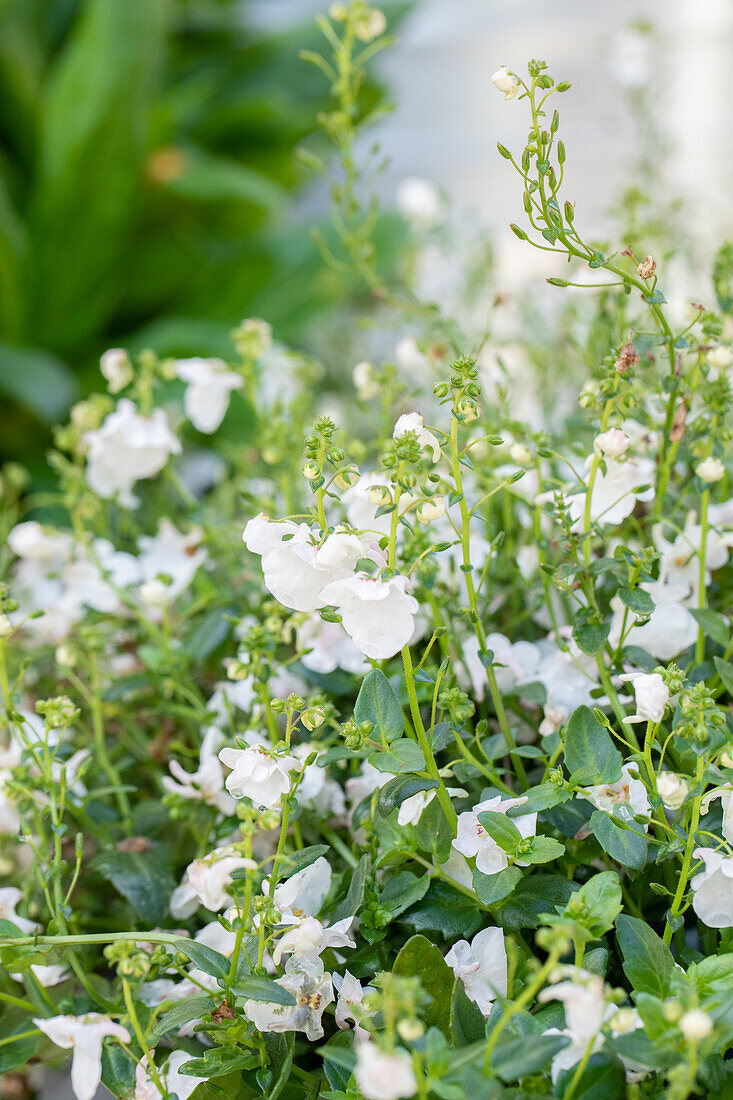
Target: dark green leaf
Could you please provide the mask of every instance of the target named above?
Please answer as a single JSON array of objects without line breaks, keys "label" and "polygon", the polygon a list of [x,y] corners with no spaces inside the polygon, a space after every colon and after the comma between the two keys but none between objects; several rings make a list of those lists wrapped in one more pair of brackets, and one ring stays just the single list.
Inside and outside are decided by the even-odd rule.
[{"label": "dark green leaf", "polygon": [[515,866],[510,866],[494,875],[486,875],[476,869],[473,872],[473,887],[480,902],[484,905],[489,907],[495,905],[504,899],[514,891],[522,876],[520,869]]},{"label": "dark green leaf", "polygon": [[564,737],[564,752],[566,766],[571,773],[587,767],[593,767],[593,778],[585,781],[590,784],[614,783],[620,779],[623,759],[620,752],[614,745],[607,731],[597,720],[589,707],[581,706],[574,711],[567,724]]},{"label": "dark green leaf", "polygon": [[674,970],[674,961],[669,948],[645,921],[622,913],[616,920],[617,935],[623,958],[623,968],[626,975],[635,991],[642,991],[661,998],[668,997],[671,978]]},{"label": "dark green leaf", "polygon": [[575,884],[560,875],[539,874],[533,873],[522,880],[507,901],[498,908],[496,915],[497,922],[508,931],[519,931],[523,929],[539,927],[542,914],[552,912],[556,906],[565,907],[571,895],[577,888]]},{"label": "dark green leaf", "polygon": [[516,854],[518,845],[523,840],[522,835],[517,827],[507,815],[494,811],[485,810],[478,814],[478,820],[488,834],[502,850],[512,857]]},{"label": "dark green leaf", "polygon": [[279,985],[271,978],[254,974],[250,974],[237,980],[233,988],[233,992],[236,997],[243,1000],[247,999],[260,1002],[291,1006],[296,1003],[293,994]]},{"label": "dark green leaf", "polygon": [[396,774],[419,771],[425,769],[425,761],[420,747],[412,740],[405,738],[392,742],[389,752],[378,752],[371,755],[369,761],[377,770]]},{"label": "dark green leaf", "polygon": [[224,1076],[236,1070],[239,1071],[259,1065],[259,1054],[254,1054],[250,1051],[232,1045],[212,1048],[207,1049],[202,1057],[192,1059],[182,1064],[180,1068],[180,1073],[187,1075],[208,1079]]},{"label": "dark green leaf", "polygon": [[[608,1054],[600,1053],[591,1056],[573,1093],[573,1100],[624,1100],[628,1096],[626,1084],[626,1075],[624,1067],[620,1060]],[[558,1095],[564,1095],[574,1077],[576,1066],[561,1073],[558,1083]]]},{"label": "dark green leaf", "polygon": [[484,1039],[486,1032],[486,1022],[483,1015],[475,1003],[467,996],[463,983],[460,979],[456,979],[454,983],[451,1001],[450,1016],[450,1028],[452,1041],[456,1047],[466,1046]]},{"label": "dark green leaf", "polygon": [[570,1044],[570,1039],[563,1035],[533,1035],[530,1041],[524,1036],[498,1044],[491,1056],[492,1065],[498,1075],[506,1084],[535,1073],[547,1066],[558,1052]]},{"label": "dark green leaf", "polygon": [[332,915],[332,923],[356,915],[363,904],[366,880],[370,863],[368,855],[362,855],[355,869],[350,873],[348,890],[346,896],[336,907]]},{"label": "dark green leaf", "polygon": [[393,920],[416,902],[422,899],[427,891],[430,881],[429,876],[423,873],[419,877],[408,871],[403,871],[387,882],[380,896],[380,904],[390,912]]},{"label": "dark green leaf", "polygon": [[384,674],[378,669],[373,669],[364,678],[357,699],[354,712],[357,723],[368,721],[374,725],[374,740],[381,739],[389,743],[402,736],[404,728],[404,718],[400,702]]},{"label": "dark green leaf", "polygon": [[162,857],[160,848],[156,846],[151,851],[143,853],[113,850],[100,853],[91,862],[96,871],[111,882],[115,887],[130,903],[136,912],[152,926],[160,923],[167,915],[170,896],[175,884],[167,861]]},{"label": "dark green leaf", "polygon": [[195,964],[195,966],[211,976],[220,979],[227,978],[230,970],[230,960],[220,953],[195,940],[180,939],[176,941],[175,947]]},{"label": "dark green leaf", "polygon": [[428,1027],[435,1026],[449,1035],[451,999],[454,981],[454,976],[438,948],[422,935],[415,935],[408,940],[398,954],[393,967],[393,972],[406,977],[419,977],[424,989],[430,993],[431,1001],[422,1017]]},{"label": "dark green leaf", "polygon": [[726,619],[719,613],[708,608],[690,609],[704,635],[725,648],[730,644],[731,631]]},{"label": "dark green leaf", "polygon": [[158,1018],[149,1033],[151,1045],[155,1045],[159,1039],[171,1031],[178,1031],[189,1022],[205,1017],[212,1011],[214,1004],[210,996],[199,996],[186,999],[176,1004]]},{"label": "dark green leaf", "polygon": [[621,828],[607,812],[597,810],[592,813],[590,820],[590,828],[603,849],[615,860],[625,866],[637,870],[642,869],[646,864],[648,841],[638,832],[644,827],[635,824],[630,828]]},{"label": "dark green leaf", "polygon": [[405,800],[420,792],[437,789],[439,785],[437,781],[408,773],[398,776],[391,780],[381,788],[378,799],[377,807],[380,814],[386,817]]}]

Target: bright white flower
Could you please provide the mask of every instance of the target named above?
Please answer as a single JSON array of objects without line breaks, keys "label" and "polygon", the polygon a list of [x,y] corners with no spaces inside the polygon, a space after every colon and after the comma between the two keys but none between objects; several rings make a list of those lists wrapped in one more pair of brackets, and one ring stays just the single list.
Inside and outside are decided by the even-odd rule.
[{"label": "bright white flower", "polygon": [[652,722],[657,723],[661,722],[670,696],[661,674],[657,673],[648,674],[640,672],[634,672],[620,676],[621,681],[631,682],[635,694],[637,713],[624,719],[626,723]]},{"label": "bright white flower", "polygon": [[566,1026],[563,1030],[549,1029],[543,1034],[562,1034],[571,1038],[571,1043],[553,1058],[551,1076],[554,1084],[563,1071],[572,1068],[582,1059],[592,1042],[594,1051],[601,1043],[601,1029],[606,1019],[616,1011],[615,1005],[606,1003],[604,992],[604,984],[601,978],[593,976],[582,970],[577,970],[577,980],[564,981],[541,990],[537,1000],[543,1002],[558,1000],[564,1004]]},{"label": "bright white flower", "polygon": [[[462,813],[458,816],[457,834],[452,846],[465,857],[476,857],[476,868],[484,874],[491,875],[498,873],[508,866],[508,855],[486,831],[478,819],[478,815],[485,811],[505,813],[513,807],[522,805],[527,799],[523,797],[504,799],[499,795],[481,802],[469,811]],[[511,819],[523,838],[535,836],[537,813],[521,814]],[[521,861],[517,860],[518,865],[522,865]]]},{"label": "bright white flower", "polygon": [[125,388],[132,380],[134,376],[129,356],[126,350],[118,348],[112,348],[102,354],[100,361],[100,370],[108,385],[109,393],[116,394]]},{"label": "bright white flower", "polygon": [[630,816],[650,813],[650,807],[646,787],[641,780],[632,776],[628,765],[623,765],[621,778],[614,783],[588,786],[577,792],[578,796],[592,803],[596,809],[611,814],[625,808]]},{"label": "bright white flower", "polygon": [[34,1018],[33,1022],[54,1044],[62,1048],[72,1050],[71,1084],[77,1100],[92,1100],[101,1080],[101,1070],[103,1039],[108,1035],[128,1044],[132,1041],[127,1029],[98,1013],[91,1013],[84,1016],[61,1015],[49,1018]]},{"label": "bright white flower", "polygon": [[690,883],[693,893],[693,908],[698,917],[710,928],[725,928],[733,926],[733,857],[726,857],[723,853],[711,848],[697,848],[693,853],[695,858],[703,861],[704,869],[693,878]]},{"label": "bright white flower", "polygon": [[711,1016],[703,1010],[698,1008],[693,1008],[684,1013],[679,1022],[679,1028],[687,1042],[700,1042],[713,1033],[714,1025]]},{"label": "bright white flower", "polygon": [[321,674],[328,674],[340,668],[353,674],[361,674],[367,671],[370,665],[356,648],[340,624],[325,621],[316,613],[311,613],[307,619],[298,625],[296,633],[298,649],[305,651],[300,659],[304,667]]},{"label": "bright white flower", "polygon": [[283,955],[294,954],[319,955],[328,948],[356,947],[355,941],[348,935],[355,916],[345,918],[330,926],[324,925],[314,916],[305,916],[300,919],[298,924],[285,933],[277,943],[273,952],[273,960],[278,966]]},{"label": "bright white flower", "polygon": [[464,939],[457,941],[446,955],[445,960],[463,984],[468,997],[475,1002],[484,1016],[489,1016],[496,995],[507,996],[507,960],[503,929],[496,927],[480,930],[470,943]]},{"label": "bright white flower", "polygon": [[317,956],[295,954],[286,962],[284,977],[276,979],[276,983],[293,994],[296,1004],[291,1006],[248,1000],[243,1004],[245,1013],[259,1031],[284,1032],[294,1031],[304,1032],[311,1041],[322,1038],[324,1034],[321,1019],[324,1009],[335,999],[330,975],[324,972],[323,961]]},{"label": "bright white flower", "polygon": [[519,91],[520,85],[518,78],[509,70],[507,66],[502,66],[492,75],[491,79],[498,90],[503,93],[506,100],[514,98]]},{"label": "bright white flower", "polygon": [[[409,825],[417,825],[424,811],[438,792],[434,790],[420,791],[406,799],[400,804],[398,815],[398,824],[403,827]],[[465,789],[448,787],[448,794],[454,797],[465,796]]]},{"label": "bright white flower", "polygon": [[729,787],[718,787],[708,792],[701,801],[701,814],[707,814],[713,801],[720,799],[723,812],[721,830],[723,837],[729,844],[733,845],[733,790]]},{"label": "bright white flower", "polygon": [[662,772],[657,778],[657,791],[665,808],[674,811],[678,810],[684,803],[689,793],[689,787],[687,782],[683,777],[672,772]]},{"label": "bright white flower", "polygon": [[364,997],[373,993],[375,988],[369,986],[363,987],[358,979],[345,970],[343,976],[337,973],[333,973],[333,983],[338,995],[338,999],[335,1011],[335,1022],[340,1029],[347,1029],[349,1020],[354,1021],[354,1029],[357,1039],[367,1039],[369,1034],[359,1021],[370,1016],[363,1006]]},{"label": "bright white flower", "polygon": [[345,492],[342,498],[349,524],[356,529],[373,532],[378,535],[389,533],[391,521],[390,514],[375,515],[379,508],[385,503],[391,501],[390,483],[386,475],[372,470],[361,477],[359,481]]},{"label": "bright white flower", "polygon": [[417,1091],[417,1081],[409,1054],[400,1050],[390,1053],[382,1051],[374,1042],[368,1040],[357,1042],[357,1061],[354,1073],[357,1085],[366,1100],[401,1100],[414,1096]]},{"label": "bright white flower", "polygon": [[422,448],[430,451],[433,463],[437,463],[441,456],[440,443],[434,434],[424,427],[423,417],[418,411],[402,414],[398,419],[393,430],[393,439],[400,439],[409,432],[414,432]]},{"label": "bright white flower", "polygon": [[701,480],[712,483],[722,480],[726,472],[725,467],[721,460],[715,457],[710,456],[697,465],[695,469],[696,474]]},{"label": "bright white flower", "polygon": [[[590,520],[618,526],[633,511],[637,500],[648,501],[654,497],[653,487],[640,493],[636,491],[653,480],[653,467],[650,459],[629,457],[622,459],[608,457],[605,462],[606,472],[597,468],[592,489],[590,513]],[[576,526],[584,522],[587,491],[571,496],[569,503],[569,513]],[[586,465],[590,467],[594,459],[588,458]]]},{"label": "bright white flower", "polygon": [[382,772],[375,768],[368,761],[364,761],[358,775],[346,780],[345,788],[348,799],[351,805],[352,811],[356,809],[363,800],[390,781],[389,773]]},{"label": "bright white flower", "polygon": [[115,411],[108,415],[99,429],[85,433],[83,438],[87,446],[87,479],[92,490],[104,499],[119,496],[122,503],[128,505],[133,502],[132,491],[136,481],[153,477],[159,473],[167,463],[169,456],[181,452],[181,444],[170,428],[166,414],[162,409],[154,409],[150,416],[141,415],[129,399],[121,399]]},{"label": "bright white flower", "polygon": [[164,775],[161,781],[167,791],[185,799],[200,800],[206,804],[215,806],[227,816],[234,814],[236,806],[234,798],[224,790],[224,773],[216,751],[223,737],[217,727],[212,726],[207,729],[201,746],[199,766],[195,772],[189,773],[175,760],[170,761],[169,766],[172,778]]},{"label": "bright white flower", "polygon": [[[328,862],[324,857],[320,857],[285,881],[277,885],[274,894],[275,909],[281,914],[281,923],[285,925],[295,924],[305,916],[316,916],[320,911],[330,890],[332,871]],[[269,879],[263,882],[263,891],[269,891]]]},{"label": "bright white flower", "polygon": [[290,771],[299,769],[299,762],[292,756],[279,756],[261,744],[246,749],[224,748],[218,754],[222,763],[232,769],[226,780],[226,789],[237,799],[249,797],[255,806],[263,806],[271,808],[277,805],[282,795],[289,792],[291,784]]},{"label": "bright white flower", "polygon": [[409,581],[406,576],[396,575],[385,581],[363,572],[358,572],[345,579],[333,581],[322,589],[321,596],[324,602],[334,604],[341,613],[343,626],[358,650],[370,659],[379,660],[391,657],[411,641],[415,627],[415,617],[420,608],[417,600],[407,592]]},{"label": "bright white flower", "polygon": [[707,362],[716,370],[716,375],[718,371],[724,371],[733,364],[733,352],[730,347],[723,345],[718,345],[710,350],[707,354]]},{"label": "bright white flower", "polygon": [[[644,649],[658,660],[667,662],[689,647],[697,639],[698,625],[686,605],[690,592],[689,586],[660,582],[645,582],[638,586],[650,594],[655,604],[655,608],[647,622],[640,626],[634,626],[625,637],[625,644],[638,646]],[[618,597],[612,597],[613,615],[609,639],[611,645],[616,646],[620,641],[625,609]]]},{"label": "bright white flower", "polygon": [[22,897],[22,891],[15,887],[1,887],[0,892],[0,919],[10,921],[26,934],[31,934],[37,930],[39,926],[33,920],[16,915],[16,908]]},{"label": "bright white flower", "polygon": [[229,406],[230,396],[233,391],[241,389],[244,383],[240,375],[228,369],[227,364],[221,359],[190,358],[176,361],[175,366],[176,375],[187,384],[184,397],[184,406],[186,414],[196,429],[203,433],[210,434],[216,431],[222,422]]},{"label": "bright white flower", "polygon": [[185,533],[181,533],[166,517],[159,521],[157,534],[153,536],[141,535],[137,542],[141,552],[138,559],[142,582],[147,583],[163,580],[169,603],[189,587],[197,571],[206,559],[206,551],[201,545],[204,535],[201,527],[195,526]]},{"label": "bright white flower", "polygon": [[399,211],[408,222],[418,229],[428,229],[440,222],[442,211],[442,204],[439,191],[433,183],[426,179],[414,177],[404,178],[399,184],[396,193],[396,204]]},{"label": "bright white flower", "polygon": [[416,512],[416,517],[420,523],[427,524],[433,521],[441,519],[445,515],[446,509],[446,505],[445,498],[438,495],[422,501],[418,506]]},{"label": "bright white flower", "polygon": [[[186,1051],[173,1051],[168,1057],[165,1067],[158,1070],[158,1076],[169,1095],[175,1094],[179,1100],[188,1100],[194,1089],[207,1079],[181,1073],[179,1068],[194,1057]],[[149,1071],[146,1054],[137,1066],[135,1077],[135,1089],[132,1100],[159,1100],[160,1092]]]},{"label": "bright white flower", "polygon": [[210,911],[219,911],[231,902],[231,897],[226,891],[232,880],[233,872],[240,869],[256,870],[257,864],[252,860],[244,857],[229,846],[215,850],[205,857],[195,860],[187,867],[180,885],[174,890],[170,900],[170,912],[175,918],[184,919],[192,915],[200,904]]},{"label": "bright white flower", "polygon": [[396,364],[404,371],[416,374],[423,371],[428,366],[428,360],[421,350],[414,336],[406,335],[396,343],[394,355]]},{"label": "bright white flower", "polygon": [[617,428],[613,428],[597,435],[594,441],[594,449],[597,455],[613,459],[619,458],[625,453],[629,446],[630,441],[628,435],[622,430]]},{"label": "bright white flower", "polygon": [[[659,579],[664,582],[689,587],[696,603],[699,592],[699,554],[702,543],[702,526],[695,522],[696,517],[694,511],[687,514],[683,530],[678,533],[672,543],[663,537],[663,524],[654,525],[652,532],[654,544],[660,555]],[[722,534],[709,529],[706,536],[705,564],[706,568],[705,585],[710,582],[712,572],[726,564],[730,552],[731,538],[730,533]]]},{"label": "bright white flower", "polygon": [[378,395],[380,390],[380,386],[375,374],[375,369],[372,363],[366,361],[362,361],[355,366],[352,371],[352,380],[358,395],[360,399],[366,401],[370,400]]},{"label": "bright white flower", "polygon": [[[535,644],[521,640],[513,643],[505,636],[499,633],[492,633],[486,637],[486,647],[494,656],[496,681],[502,694],[512,693],[518,686],[540,680],[541,652]],[[480,649],[477,635],[473,634],[462,643],[463,660],[470,677],[474,693],[479,701],[483,700],[486,689],[486,668],[480,658]]]}]

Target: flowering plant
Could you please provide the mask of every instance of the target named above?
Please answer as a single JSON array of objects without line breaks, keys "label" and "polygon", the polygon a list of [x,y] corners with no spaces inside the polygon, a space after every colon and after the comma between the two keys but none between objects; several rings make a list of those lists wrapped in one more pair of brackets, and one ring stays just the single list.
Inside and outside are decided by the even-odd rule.
[{"label": "flowering plant", "polygon": [[39,519],[16,467],[2,470],[7,574],[0,621],[0,674],[6,735],[0,771],[2,1024],[0,1070],[35,1081],[39,1066],[70,1056],[77,1100],[90,1100],[101,1080],[116,1097],[235,1095],[336,1100],[547,1095],[570,1098],[714,1094],[729,1087],[733,1033],[733,655],[728,604],[733,533],[729,428],[733,256],[724,248],[715,261],[716,306],[679,320],[662,292],[663,265],[627,246],[619,255],[585,241],[561,192],[565,156],[550,98],[568,89],[533,60],[526,78],[502,67],[493,82],[532,117],[521,155],[498,149],[521,178],[529,227],[515,235],[572,263],[561,288],[594,282],[601,304],[576,322],[590,334],[578,413],[543,415],[531,373],[496,321],[493,343],[419,295],[418,259],[444,213],[440,195],[413,180],[401,198],[415,237],[403,284],[387,285],[371,242],[375,209],[360,196],[369,168],[356,159],[357,107],[365,64],[386,41],[382,13],[357,0],[320,21],[333,56],[309,55],[331,81],[336,102],[323,124],[340,152],[343,173],[334,185],[334,239],[320,242],[327,262],[356,270],[381,304],[411,329],[381,366],[362,360],[354,370],[355,397],[317,391],[317,365],[275,343],[265,322],[249,319],[234,333],[232,362],[107,352],[101,364],[108,391],[77,405],[56,438],[59,520]]}]

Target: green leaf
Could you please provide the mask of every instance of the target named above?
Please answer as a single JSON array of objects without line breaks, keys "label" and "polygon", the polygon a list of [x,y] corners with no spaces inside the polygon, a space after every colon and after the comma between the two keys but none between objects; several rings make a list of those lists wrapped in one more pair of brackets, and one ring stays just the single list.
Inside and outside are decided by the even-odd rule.
[{"label": "green leaf", "polygon": [[731,631],[726,619],[719,613],[708,608],[691,609],[692,614],[705,636],[724,648],[729,645]]},{"label": "green leaf", "polygon": [[222,954],[195,940],[179,939],[175,945],[176,950],[186,955],[195,966],[217,979],[227,979],[230,969],[230,960]]},{"label": "green leaf", "polygon": [[43,421],[51,423],[62,418],[79,393],[77,383],[69,367],[60,360],[43,350],[15,347],[0,343],[0,391],[34,413]]},{"label": "green leaf", "polygon": [[367,874],[370,866],[369,856],[365,854],[360,859],[356,867],[350,875],[347,894],[344,898],[336,907],[331,918],[333,923],[347,918],[356,915],[363,904]]},{"label": "green leaf", "polygon": [[212,203],[231,201],[250,204],[272,212],[278,211],[283,206],[285,190],[270,178],[236,161],[210,155],[203,150],[190,147],[186,151],[180,174],[165,182],[166,189],[190,201]]},{"label": "green leaf", "polygon": [[425,762],[422,751],[416,742],[406,738],[391,742],[390,752],[377,752],[369,757],[369,762],[379,771],[394,773],[403,773],[419,771],[425,769]]},{"label": "green leaf", "polygon": [[539,835],[533,838],[531,847],[527,853],[523,853],[521,858],[523,862],[530,864],[542,864],[550,862],[562,856],[565,851],[565,846],[554,838],[541,835]]},{"label": "green leaf", "polygon": [[192,1059],[182,1064],[180,1068],[180,1073],[207,1079],[224,1076],[235,1070],[239,1071],[259,1065],[259,1055],[232,1045],[208,1048],[202,1057]]},{"label": "green leaf", "polygon": [[498,908],[496,915],[497,922],[508,931],[520,931],[524,929],[539,927],[542,921],[542,915],[552,911],[556,907],[564,908],[577,886],[563,876],[546,874],[533,873],[522,880],[507,901]]},{"label": "green leaf", "polygon": [[[608,1054],[600,1053],[591,1056],[573,1092],[573,1100],[624,1100],[628,1095],[626,1084],[626,1075],[624,1067],[620,1060]],[[558,1095],[564,1096],[573,1080],[577,1067],[573,1067],[561,1073],[558,1082]]]},{"label": "green leaf", "polygon": [[370,721],[374,727],[374,740],[381,739],[388,743],[400,737],[404,730],[404,717],[399,700],[384,674],[378,669],[373,669],[365,677],[360,688],[354,711],[355,720],[359,723]]},{"label": "green leaf", "polygon": [[483,1015],[475,1003],[467,995],[462,981],[457,978],[454,983],[451,1000],[450,1015],[450,1025],[451,1039],[456,1047],[462,1047],[484,1040],[486,1032],[486,1022]]},{"label": "green leaf", "polygon": [[487,810],[478,813],[478,820],[484,829],[500,848],[510,856],[514,856],[522,839],[522,835],[512,820],[502,813]]},{"label": "green leaf", "polygon": [[532,1035],[531,1037],[523,1036],[498,1044],[491,1056],[492,1067],[506,1084],[537,1072],[548,1066],[554,1056],[561,1050],[570,1044],[570,1038],[563,1035]]},{"label": "green leaf", "polygon": [[185,640],[184,647],[186,654],[196,661],[203,661],[224,643],[229,638],[233,631],[233,625],[231,619],[236,613],[236,609],[229,607],[214,609],[205,614]]},{"label": "green leaf", "polygon": [[430,883],[429,877],[425,874],[418,876],[408,871],[403,871],[387,882],[380,896],[380,905],[389,911],[392,919],[394,919],[424,897]]},{"label": "green leaf", "polygon": [[566,766],[571,774],[582,768],[593,767],[593,778],[586,781],[591,784],[615,783],[621,776],[623,759],[606,730],[597,720],[589,707],[581,706],[575,710],[568,722],[564,737],[564,754]]},{"label": "green leaf", "polygon": [[156,845],[151,851],[143,853],[112,850],[100,853],[92,859],[92,865],[96,871],[111,882],[114,886],[129,902],[136,912],[153,926],[162,922],[167,913],[170,896],[175,884],[166,860],[162,859],[160,846]]},{"label": "green leaf", "polygon": [[281,1005],[291,1006],[296,1003],[293,994],[279,985],[271,978],[258,975],[250,974],[237,981],[232,990],[237,998],[253,1000],[258,1002],[273,1003]]},{"label": "green leaf", "polygon": [[293,1032],[285,1034],[266,1034],[263,1038],[264,1045],[269,1059],[269,1068],[271,1072],[270,1082],[267,1089],[267,1100],[277,1100],[289,1080],[290,1076],[294,1052],[295,1036]]},{"label": "green leaf", "polygon": [[402,919],[418,932],[432,933],[450,942],[458,938],[470,938],[479,928],[482,922],[482,914],[477,903],[440,880],[432,880],[423,899],[410,910]]},{"label": "green leaf", "polygon": [[135,1075],[136,1063],[132,1056],[116,1043],[103,1045],[102,1052],[102,1084],[115,1096],[123,1096],[130,1095],[135,1085]]},{"label": "green leaf", "polygon": [[723,684],[729,695],[733,696],[733,664],[716,655],[714,658],[714,664]]},{"label": "green leaf", "polygon": [[595,810],[590,817],[590,828],[603,849],[615,860],[625,866],[637,870],[643,869],[646,862],[648,844],[646,838],[637,832],[642,826],[635,825],[631,828],[625,829],[616,824],[610,814],[600,810]]},{"label": "green leaf", "polygon": [[612,871],[606,871],[594,875],[573,894],[565,910],[565,914],[581,925],[587,930],[589,939],[599,939],[612,928],[616,918],[623,908],[622,893],[618,875]]},{"label": "green leaf", "polygon": [[645,921],[623,914],[616,919],[617,936],[623,959],[623,969],[634,990],[638,992],[645,992],[661,998],[668,997],[675,964],[670,949]]},{"label": "green leaf", "polygon": [[281,878],[286,879],[313,864],[317,859],[327,856],[330,851],[330,846],[321,844],[308,846],[293,853],[282,855],[282,871]]},{"label": "green leaf", "polygon": [[437,789],[439,785],[437,781],[408,773],[403,775],[397,776],[382,787],[379,794],[377,805],[378,812],[385,818],[403,802],[419,792]]},{"label": "green leaf", "polygon": [[197,996],[179,1002],[158,1018],[149,1033],[150,1042],[153,1046],[158,1040],[171,1031],[178,1031],[189,1022],[202,1018],[210,1014],[214,1006],[211,996]]},{"label": "green leaf", "polygon": [[519,868],[515,866],[511,866],[493,875],[486,875],[474,868],[473,875],[473,887],[480,902],[485,906],[490,907],[499,903],[513,892],[522,878],[522,874]]},{"label": "green leaf", "polygon": [[454,982],[454,976],[444,959],[439,949],[424,936],[417,934],[408,940],[398,954],[393,966],[393,973],[408,977],[419,977],[423,988],[430,994],[431,1000],[423,1016],[426,1025],[438,1027],[445,1034],[449,1034],[451,1001]]},{"label": "green leaf", "polygon": [[610,632],[610,621],[603,621],[599,623],[586,622],[574,625],[572,636],[584,653],[594,655],[602,650],[606,643]]},{"label": "green leaf", "polygon": [[651,596],[644,589],[638,588],[625,588],[623,587],[618,590],[618,595],[624,605],[639,616],[650,616],[654,610],[655,604]]},{"label": "green leaf", "polygon": [[534,812],[539,812],[561,804],[573,798],[571,792],[558,784],[547,782],[530,788],[522,794],[525,800],[519,805],[511,807],[507,812],[507,816],[511,818]]},{"label": "green leaf", "polygon": [[713,992],[718,983],[724,983],[723,988],[733,988],[733,953],[726,953],[721,955],[711,956],[691,965],[688,970],[688,975],[694,982],[701,996],[706,996]]}]

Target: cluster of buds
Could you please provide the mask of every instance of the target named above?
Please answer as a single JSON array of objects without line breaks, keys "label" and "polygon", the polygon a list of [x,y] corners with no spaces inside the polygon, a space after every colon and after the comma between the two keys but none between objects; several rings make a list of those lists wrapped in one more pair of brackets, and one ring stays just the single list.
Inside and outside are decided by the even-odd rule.
[{"label": "cluster of buds", "polygon": [[451,363],[451,376],[449,382],[438,382],[433,388],[434,395],[440,399],[451,398],[453,414],[459,422],[470,423],[480,417],[481,409],[477,399],[481,394],[481,386],[478,380],[478,370],[475,359],[468,356],[461,356]]},{"label": "cluster of buds", "polygon": [[272,328],[266,321],[256,318],[250,318],[243,321],[232,333],[232,340],[237,353],[245,363],[253,363],[269,350],[272,344]]},{"label": "cluster of buds", "polygon": [[[130,979],[137,981],[146,978],[154,965],[154,958],[133,941],[121,940],[110,944],[104,948],[104,955],[110,965],[116,968],[118,976],[123,979]],[[159,957],[162,962],[166,962],[167,954],[164,950]]]},{"label": "cluster of buds", "polygon": [[335,22],[341,22],[349,24],[354,35],[359,41],[367,43],[371,42],[386,32],[387,22],[384,13],[379,9],[373,7],[364,0],[352,0],[351,4],[340,2],[333,3],[329,9],[329,16]]},{"label": "cluster of buds", "polygon": [[68,728],[81,712],[68,697],[64,695],[38,701],[36,705],[37,712],[43,719],[48,729],[59,729]]},{"label": "cluster of buds", "polygon": [[446,712],[453,723],[460,727],[475,713],[475,705],[466,693],[455,687],[449,687],[440,692],[438,696],[438,704],[442,711]]},{"label": "cluster of buds", "polygon": [[347,748],[356,752],[361,751],[368,743],[374,728],[373,724],[369,721],[365,721],[359,724],[352,718],[343,723],[341,730]]},{"label": "cluster of buds", "polygon": [[708,744],[713,730],[721,731],[726,725],[726,715],[717,705],[714,694],[705,683],[701,682],[688,688],[680,699],[679,710],[681,721],[676,727],[674,732],[679,736],[688,739],[694,744],[704,746]]},{"label": "cluster of buds", "polygon": [[375,991],[364,998],[364,1009],[371,1014],[382,1013],[388,1032],[395,1028],[401,1039],[410,1042],[417,1040],[424,1034],[424,1026],[420,1018],[420,1014],[430,1000],[417,976],[408,977],[388,972],[384,972],[377,975],[374,981]]}]

